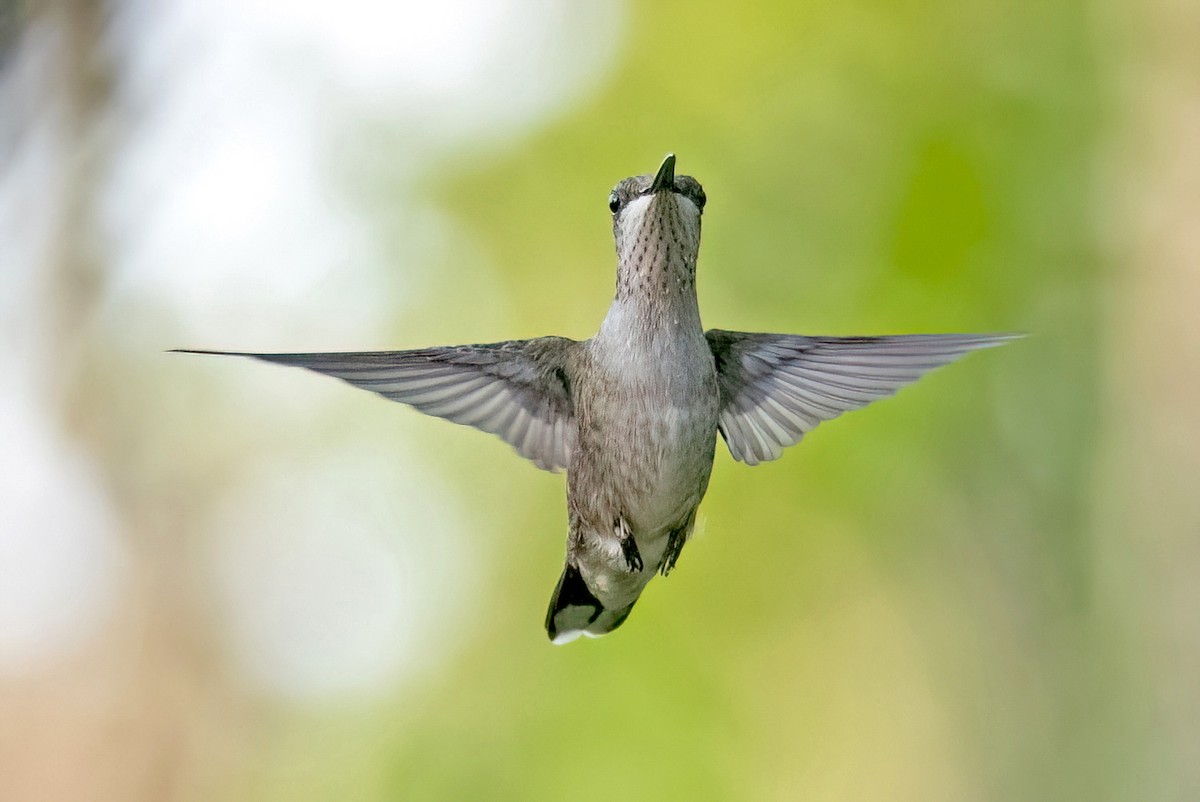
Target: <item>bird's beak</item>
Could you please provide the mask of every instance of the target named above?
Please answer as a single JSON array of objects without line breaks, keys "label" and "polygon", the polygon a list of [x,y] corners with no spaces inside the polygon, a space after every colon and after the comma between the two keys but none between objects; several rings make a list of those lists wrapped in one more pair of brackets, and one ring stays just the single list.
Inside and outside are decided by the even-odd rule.
[{"label": "bird's beak", "polygon": [[650,193],[657,193],[663,191],[674,191],[675,163],[676,159],[674,154],[668,154],[661,165],[656,174],[650,188]]}]

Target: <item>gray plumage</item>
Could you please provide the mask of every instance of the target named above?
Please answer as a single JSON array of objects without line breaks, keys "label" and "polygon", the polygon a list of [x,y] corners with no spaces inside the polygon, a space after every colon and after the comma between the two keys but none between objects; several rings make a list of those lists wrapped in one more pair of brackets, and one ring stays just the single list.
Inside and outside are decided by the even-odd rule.
[{"label": "gray plumage", "polygon": [[999,345],[1018,335],[917,335],[870,337],[823,337],[702,330],[694,278],[705,195],[694,178],[674,175],[675,156],[669,155],[657,173],[619,182],[610,197],[618,259],[617,294],[597,335],[583,342],[560,337],[391,352],[267,354],[202,351],[188,352],[245,356],[327,374],[432,415],[498,435],[541,469],[566,470],[569,529],[565,567],[550,603],[545,626],[555,642],[604,634],[622,624],[653,574],[670,572],[692,531],[698,506],[707,489],[719,431],[734,458],[750,465],[777,458],[821,422],[875,401],[973,350]]}]

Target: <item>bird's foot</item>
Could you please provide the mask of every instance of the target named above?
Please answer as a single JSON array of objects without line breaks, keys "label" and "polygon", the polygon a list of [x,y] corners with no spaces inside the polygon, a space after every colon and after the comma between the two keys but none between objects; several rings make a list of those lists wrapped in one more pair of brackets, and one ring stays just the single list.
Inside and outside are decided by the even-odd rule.
[{"label": "bird's foot", "polygon": [[685,544],[691,528],[692,519],[690,517],[687,522],[669,533],[668,540],[659,568],[659,573],[666,577],[674,567],[679,556]]},{"label": "bird's foot", "polygon": [[614,522],[614,529],[621,547],[629,572],[634,573],[642,571],[644,566],[636,541],[626,521],[622,518],[617,518]]}]

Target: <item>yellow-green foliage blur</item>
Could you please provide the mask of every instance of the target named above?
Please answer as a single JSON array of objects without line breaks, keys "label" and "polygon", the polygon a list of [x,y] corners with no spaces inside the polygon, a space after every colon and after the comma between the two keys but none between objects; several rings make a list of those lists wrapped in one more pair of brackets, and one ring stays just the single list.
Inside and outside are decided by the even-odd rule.
[{"label": "yellow-green foliage blur", "polygon": [[[8,39],[6,128],[33,137],[41,125],[64,125],[47,187],[10,194],[30,156],[13,137],[3,155],[5,237],[42,244],[8,252],[24,277],[1,295],[36,395],[43,438],[90,478],[68,497],[44,476],[28,516],[0,518],[14,532],[0,581],[18,589],[40,544],[105,516],[103,558],[36,557],[51,589],[79,587],[72,573],[109,560],[90,612],[41,649],[57,619],[14,590],[0,604],[0,798],[134,800],[1177,800],[1200,796],[1200,500],[1200,327],[1194,313],[1200,282],[1200,68],[1196,11],[1169,2],[838,2],[614,4],[596,25],[569,26],[497,57],[534,65],[488,90],[489,115],[473,122],[471,97],[449,111],[453,80],[422,94],[380,82],[344,95],[321,85],[321,46],[253,50],[272,78],[251,86],[235,57],[183,120],[178,162],[155,157],[149,136],[174,90],[137,90],[195,55],[156,48],[134,2],[83,13],[51,2]],[[541,625],[567,534],[563,477],[540,472],[499,441],[318,377],[267,365],[163,354],[168,347],[287,351],[401,348],[595,332],[613,294],[614,266],[607,193],[624,176],[652,171],[669,150],[708,193],[697,280],[707,327],[814,334],[1025,331],[1028,338],[935,372],[893,398],[823,425],[779,460],[750,469],[719,449],[698,529],[671,577],[653,581],[627,623],[611,637],[552,647]],[[233,135],[228,147],[247,149],[216,210],[159,220],[209,168],[201,160],[218,98],[292,93],[295,81],[320,102],[279,106],[283,128],[310,148],[283,164],[320,177],[318,197],[354,233],[348,248],[291,206],[290,173],[273,173],[281,142]],[[516,36],[501,18],[520,5],[517,21],[571,13],[550,5],[457,3],[479,41]],[[346,13],[370,19],[372,2],[342,10],[251,4],[246,30]],[[267,211],[287,219],[265,245],[241,247],[260,184]],[[572,73],[574,57],[590,61],[549,100],[528,100],[529,82]],[[422,52],[421,17],[407,30],[380,51]],[[201,52],[238,39],[238,11],[198,47]],[[11,455],[4,469],[10,488],[35,468]],[[466,119],[444,143],[428,119]],[[517,124],[496,109],[538,106]],[[34,89],[63,99],[61,108],[29,99]],[[44,207],[44,230],[21,216]]]}]

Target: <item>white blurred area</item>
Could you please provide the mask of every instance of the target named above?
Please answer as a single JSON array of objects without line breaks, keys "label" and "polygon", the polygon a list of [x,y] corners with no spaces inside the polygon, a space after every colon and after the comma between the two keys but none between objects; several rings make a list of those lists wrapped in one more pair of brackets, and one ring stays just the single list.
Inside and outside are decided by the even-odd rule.
[{"label": "white blurred area", "polygon": [[[4,349],[0,393],[0,681],[19,682],[70,669],[91,654],[117,677],[149,659],[224,666],[255,692],[298,700],[387,692],[410,671],[435,664],[452,650],[476,584],[470,539],[480,521],[431,512],[464,506],[457,489],[404,454],[381,449],[364,424],[352,430],[332,453],[296,444],[356,403],[335,383],[259,366],[165,356],[161,349],[178,345],[276,350],[381,346],[403,310],[434,301],[421,278],[421,262],[457,248],[473,279],[487,283],[490,266],[452,217],[415,194],[418,181],[505,147],[590,96],[613,65],[622,31],[623,6],[607,2],[544,3],[537,0],[442,0],[438,3],[127,0],[103,9],[48,5],[11,38],[0,62],[0,328]],[[370,210],[348,191],[344,152],[363,129],[385,129],[389,146],[369,153],[401,214],[402,264],[382,255]],[[212,644],[187,645],[181,654],[154,655],[154,632],[190,626],[192,616],[213,618]],[[100,675],[79,682],[89,705],[121,707],[121,696]],[[79,798],[67,778],[43,798]],[[71,694],[53,702],[68,723]],[[124,638],[116,656],[104,651],[110,638]],[[328,300],[321,320],[301,317]],[[499,314],[508,314],[503,291],[495,292]],[[292,427],[289,442],[269,424]],[[22,737],[0,724],[0,740]],[[168,703],[144,715],[171,715]],[[453,580],[450,602],[438,593]]]},{"label": "white blurred area", "polygon": [[[264,461],[219,505],[211,525],[214,539],[209,559],[218,606],[229,625],[230,640],[242,671],[259,689],[301,700],[350,692],[383,691],[396,682],[400,671],[427,668],[451,643],[446,635],[465,637],[464,627],[446,619],[464,612],[446,601],[463,596],[462,588],[480,587],[479,569],[470,558],[470,531],[456,509],[461,503],[402,455],[382,450],[368,442],[350,439],[337,453],[323,452],[307,462]],[[394,496],[397,488],[408,488],[421,503]]]},{"label": "white blurred area", "polygon": [[122,548],[118,538],[115,512],[100,487],[94,466],[55,428],[53,419],[34,406],[38,398],[31,385],[15,386],[14,379],[28,380],[28,372],[21,371],[0,383],[0,420],[5,421],[4,458],[0,460],[0,671],[27,672],[77,646],[103,625],[111,613],[122,577]]},{"label": "white blurred area", "polygon": [[[400,297],[386,295],[371,279],[399,266],[382,266],[369,226],[345,198],[344,150],[361,142],[355,131],[373,124],[389,129],[389,145],[376,169],[385,176],[414,182],[432,170],[448,171],[467,154],[501,146],[587,96],[615,57],[621,6],[608,3],[546,3],[539,0],[451,0],[435,3],[353,1],[346,3],[225,2],[134,0],[118,10],[110,39],[120,68],[115,94],[120,128],[110,187],[103,200],[104,231],[114,242],[115,290],[172,302],[188,336],[212,335],[211,317],[235,307],[243,319],[254,306],[301,298],[338,271],[337,302],[350,340],[391,320],[395,303],[420,304],[399,270]],[[400,207],[397,224],[425,232],[441,215],[416,196],[388,199]],[[449,240],[461,239],[460,231],[442,231]]]}]

